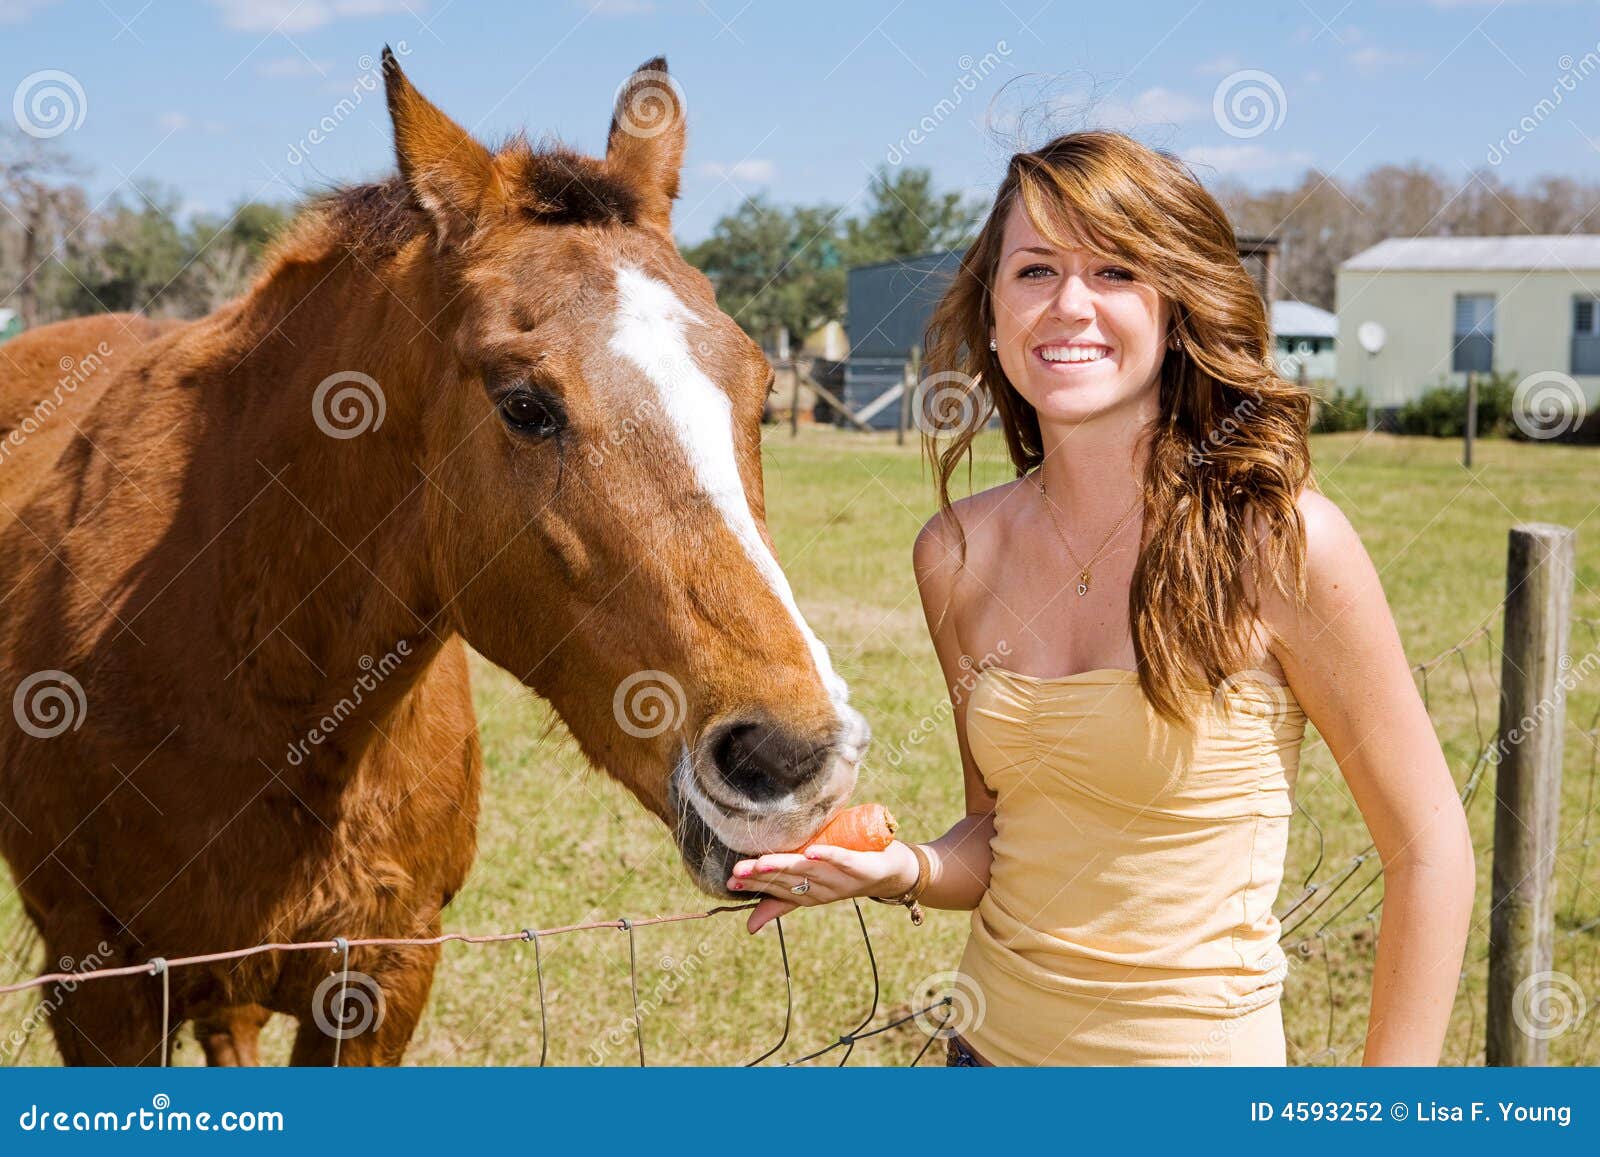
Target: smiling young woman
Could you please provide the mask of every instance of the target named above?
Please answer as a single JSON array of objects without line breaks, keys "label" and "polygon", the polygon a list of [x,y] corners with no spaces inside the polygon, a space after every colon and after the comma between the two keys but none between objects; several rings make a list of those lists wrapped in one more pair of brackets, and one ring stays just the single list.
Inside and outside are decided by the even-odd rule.
[{"label": "smiling young woman", "polygon": [[[1415,686],[1374,566],[1342,512],[1313,488],[1307,432],[1309,397],[1274,371],[1265,311],[1223,210],[1181,163],[1119,134],[1086,131],[1012,158],[990,214],[930,323],[928,369],[970,393],[939,409],[973,419],[932,439],[940,510],[917,538],[913,561],[932,640],[948,686],[965,781],[967,814],[935,842],[865,853],[827,847],[739,862],[728,886],[770,894],[752,915],[752,928],[797,905],[915,893],[923,906],[973,910],[960,976],[972,990],[950,1046],[951,1064],[1285,1064],[1280,1002],[1287,965],[1275,916],[1305,723],[1314,722],[1344,774],[1385,866],[1385,897],[1364,1061],[1368,1064],[1437,1064],[1459,975],[1474,889],[1473,856],[1461,803]],[[1018,479],[951,503],[949,480],[995,411]]]}]

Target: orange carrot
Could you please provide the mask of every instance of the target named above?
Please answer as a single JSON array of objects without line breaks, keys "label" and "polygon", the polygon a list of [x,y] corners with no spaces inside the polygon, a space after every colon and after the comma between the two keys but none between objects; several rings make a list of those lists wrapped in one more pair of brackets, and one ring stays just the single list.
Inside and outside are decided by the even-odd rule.
[{"label": "orange carrot", "polygon": [[870,803],[850,807],[836,815],[795,852],[803,852],[806,847],[817,844],[836,846],[859,851],[882,851],[893,841],[898,826],[896,821],[882,804]]}]

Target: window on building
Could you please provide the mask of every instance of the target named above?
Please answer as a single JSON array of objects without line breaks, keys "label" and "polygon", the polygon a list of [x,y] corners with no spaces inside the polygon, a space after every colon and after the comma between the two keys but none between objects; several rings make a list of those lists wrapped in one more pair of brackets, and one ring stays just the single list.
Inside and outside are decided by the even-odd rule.
[{"label": "window on building", "polygon": [[1458,294],[1455,299],[1454,338],[1452,370],[1456,372],[1489,372],[1493,369],[1494,311],[1494,296],[1490,294]]},{"label": "window on building", "polygon": [[1574,297],[1573,330],[1570,372],[1575,375],[1600,375],[1600,298],[1593,296]]}]

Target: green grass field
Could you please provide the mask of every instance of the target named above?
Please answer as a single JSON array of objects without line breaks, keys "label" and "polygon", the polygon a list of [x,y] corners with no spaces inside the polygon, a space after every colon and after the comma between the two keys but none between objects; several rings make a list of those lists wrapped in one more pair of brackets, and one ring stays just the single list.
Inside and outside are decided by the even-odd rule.
[{"label": "green grass field", "polygon": [[[1429,707],[1459,783],[1464,781],[1482,741],[1493,737],[1507,527],[1522,520],[1552,521],[1580,528],[1576,614],[1600,618],[1600,453],[1582,448],[1481,442],[1474,473],[1461,469],[1457,443],[1351,434],[1318,437],[1313,444],[1321,485],[1355,523],[1380,570],[1411,660],[1420,664],[1488,625],[1488,636],[1429,670]],[[913,840],[935,837],[961,814],[961,784],[954,738],[946,724],[893,767],[882,757],[946,701],[910,572],[911,541],[933,506],[932,482],[914,445],[828,430],[805,430],[793,441],[786,427],[767,432],[766,471],[770,526],[803,608],[832,653],[876,735],[858,794],[890,804]],[[479,661],[473,674],[487,762],[477,867],[446,916],[450,930],[485,932],[704,909],[707,899],[688,887],[665,829],[582,761],[558,728],[544,740],[550,712],[504,673]],[[749,938],[738,915],[635,931],[645,1051],[651,1064],[729,1064],[753,1059],[777,1041],[785,1020],[785,982],[774,928]],[[1359,1063],[1376,925],[1365,917],[1383,892],[1373,859],[1285,941],[1293,962],[1284,1003],[1292,1063]],[[536,1064],[542,1038],[531,945],[449,946],[408,1060],[410,1064]],[[606,929],[550,938],[543,951],[550,1062],[575,1065],[635,1063],[627,934]],[[1573,975],[1600,1005],[1600,928],[1582,926],[1600,919],[1600,849],[1577,846],[1600,838],[1594,782],[1594,722],[1600,687],[1581,685],[1569,702],[1556,967]],[[872,995],[872,974],[852,906],[838,905],[784,920],[794,984],[794,1019],[781,1060],[819,1049],[862,1021]],[[960,956],[968,915],[934,911],[915,929],[901,910],[864,903],[881,985],[877,1024],[929,1003]],[[1280,912],[1294,902],[1314,864],[1319,882],[1339,878],[1369,838],[1326,749],[1308,733]],[[1469,808],[1478,848],[1478,916],[1445,1060],[1481,1064],[1493,778]],[[850,1063],[905,1064],[926,1039],[911,1024],[860,1042]],[[1550,1044],[1558,1064],[1600,1061],[1598,1010]],[[1010,476],[997,438],[982,441],[972,483],[979,489]],[[287,1055],[288,1024],[270,1026],[267,1054],[276,1063]],[[22,1056],[23,1063],[55,1063],[43,1030]],[[20,915],[10,899],[0,904],[0,941],[7,940]],[[1600,643],[1593,631],[1579,626],[1570,647],[1576,659]],[[9,997],[0,1029],[25,1017],[29,1004]],[[199,1053],[191,1041],[175,1059],[195,1064]]]}]

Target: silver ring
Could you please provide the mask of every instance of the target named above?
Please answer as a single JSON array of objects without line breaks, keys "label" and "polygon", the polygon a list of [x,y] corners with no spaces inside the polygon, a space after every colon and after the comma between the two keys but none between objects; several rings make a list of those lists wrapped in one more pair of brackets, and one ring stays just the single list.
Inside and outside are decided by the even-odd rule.
[{"label": "silver ring", "polygon": [[810,889],[812,883],[808,880],[803,880],[790,888],[792,894],[806,894]]}]

